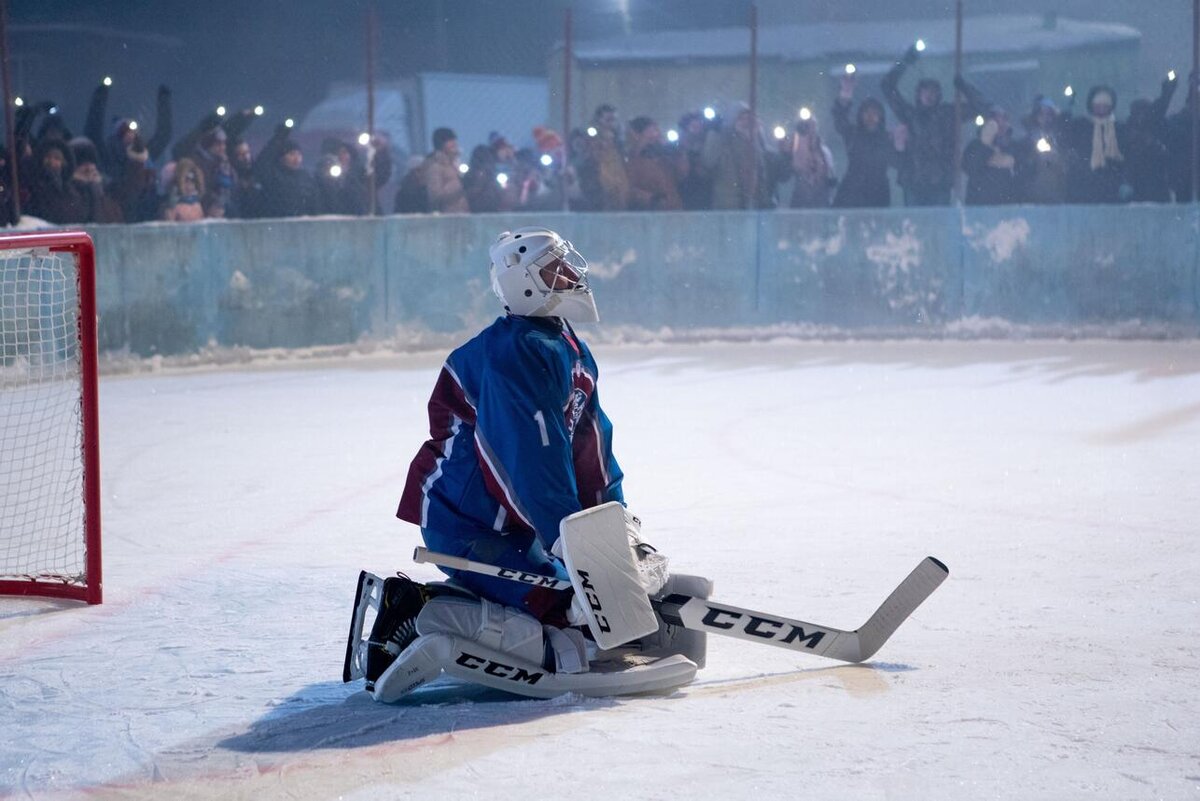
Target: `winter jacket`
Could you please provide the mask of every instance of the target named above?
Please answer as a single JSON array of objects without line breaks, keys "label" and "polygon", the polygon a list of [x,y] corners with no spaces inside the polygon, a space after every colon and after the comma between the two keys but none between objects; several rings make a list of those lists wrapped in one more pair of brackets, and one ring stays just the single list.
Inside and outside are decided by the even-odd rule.
[{"label": "winter jacket", "polygon": [[301,168],[293,170],[277,163],[266,175],[264,182],[264,217],[287,217],[316,215],[320,212],[317,186],[313,176]]},{"label": "winter jacket", "polygon": [[[80,193],[72,178],[75,166],[70,146],[56,138],[40,141],[30,161],[30,199],[24,206],[24,212],[55,224],[71,224],[89,222],[90,204]],[[50,173],[43,166],[44,157],[52,150],[58,150],[63,156],[64,165],[60,173]]]},{"label": "winter jacket", "polygon": [[620,143],[612,132],[603,128],[598,130],[597,135],[588,137],[580,174],[583,193],[587,197],[589,208],[604,211],[620,211],[628,208],[630,185],[624,157]]},{"label": "winter jacket", "polygon": [[441,151],[435,151],[426,158],[421,167],[431,211],[446,213],[466,213],[470,211],[457,162]]},{"label": "winter jacket", "polygon": [[968,178],[965,199],[966,205],[981,205],[988,206],[1014,204],[1021,201],[1021,185],[1017,170],[1017,148],[1011,143],[994,142],[989,145],[977,138],[968,145],[964,153],[962,167]]},{"label": "winter jacket", "polygon": [[[851,100],[838,97],[832,111],[835,128],[844,140],[848,163],[846,173],[837,189],[833,203],[834,207],[888,207],[891,201],[891,191],[887,169],[896,165],[898,158],[891,136],[886,128],[883,106],[871,97],[860,104],[856,124],[850,121]],[[879,112],[881,121],[878,129],[870,131],[863,124],[864,108],[873,104]]]},{"label": "winter jacket", "polygon": [[677,186],[673,167],[669,160],[669,154],[661,146],[651,145],[630,156],[627,165],[627,170],[630,186],[630,210],[682,210],[683,204]]},{"label": "winter jacket", "polygon": [[780,177],[780,160],[776,154],[769,152],[761,134],[756,135],[757,143],[739,133],[731,122],[719,131],[710,131],[705,142],[704,162],[713,174],[712,209],[766,209],[775,207],[775,189]]},{"label": "winter jacket", "polygon": [[[909,130],[906,165],[899,177],[900,186],[919,194],[931,191],[950,191],[954,182],[955,106],[950,102],[940,102],[932,106],[919,106],[909,101],[900,93],[898,85],[908,66],[907,62],[898,62],[886,75],[880,84],[886,100],[899,119]],[[964,97],[961,120],[970,119],[987,111],[987,104],[978,90],[960,78],[955,78],[955,85]]]}]

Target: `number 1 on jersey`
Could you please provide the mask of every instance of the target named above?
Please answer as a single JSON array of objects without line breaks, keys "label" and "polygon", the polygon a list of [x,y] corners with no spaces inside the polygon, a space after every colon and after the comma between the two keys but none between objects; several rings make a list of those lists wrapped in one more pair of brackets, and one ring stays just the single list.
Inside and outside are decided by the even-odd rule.
[{"label": "number 1 on jersey", "polygon": [[538,410],[533,416],[538,425],[542,444],[545,448],[550,444],[544,416],[542,411]]}]

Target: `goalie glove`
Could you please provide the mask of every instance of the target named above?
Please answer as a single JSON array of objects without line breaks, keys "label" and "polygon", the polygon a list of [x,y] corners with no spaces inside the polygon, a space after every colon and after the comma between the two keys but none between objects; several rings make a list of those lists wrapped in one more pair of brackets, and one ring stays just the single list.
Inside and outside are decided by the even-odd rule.
[{"label": "goalie glove", "polygon": [[[660,593],[670,577],[667,557],[659,553],[656,548],[641,539],[641,520],[626,508],[624,510],[626,535],[635,560],[640,582],[650,597]],[[571,608],[568,613],[568,619],[572,625],[580,625],[573,620],[577,617],[583,620],[583,602],[577,597],[572,600]],[[562,561],[564,556],[561,536],[554,543],[551,548],[551,554]]]}]

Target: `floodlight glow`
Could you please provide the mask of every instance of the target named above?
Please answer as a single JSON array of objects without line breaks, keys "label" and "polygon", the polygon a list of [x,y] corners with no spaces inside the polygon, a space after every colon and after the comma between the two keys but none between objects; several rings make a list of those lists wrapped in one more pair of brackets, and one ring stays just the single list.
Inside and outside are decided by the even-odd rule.
[{"label": "floodlight glow", "polygon": [[1049,153],[1053,149],[1050,143],[1044,136],[1036,142],[1036,148],[1039,153]]},{"label": "floodlight glow", "polygon": [[359,135],[358,139],[358,143],[363,146],[369,145],[370,141],[370,136],[368,132],[364,132]]},{"label": "floodlight glow", "polygon": [[679,140],[679,135],[677,131],[673,129],[671,129],[666,132],[666,137],[669,143],[675,143]]},{"label": "floodlight glow", "polygon": [[810,109],[805,106],[800,109],[799,114],[799,119],[802,121],[809,121],[812,117],[812,113]]},{"label": "floodlight glow", "polygon": [[549,154],[543,154],[540,158],[540,162],[543,166],[548,167],[552,166],[553,162],[553,157]]},{"label": "floodlight glow", "polygon": [[703,110],[703,115],[706,120],[711,120],[715,119],[716,113],[714,109],[710,106],[706,106]]},{"label": "floodlight glow", "polygon": [[103,79],[103,85],[107,87],[112,85],[113,82],[110,76],[105,76]]},{"label": "floodlight glow", "polygon": [[845,75],[853,75],[857,72],[855,64],[851,63],[847,63],[845,66]]},{"label": "floodlight glow", "polygon": [[261,105],[256,105],[253,111],[254,111],[255,116],[262,116],[264,112],[264,107]]},{"label": "floodlight glow", "polygon": [[226,112],[226,107],[220,104],[216,109],[216,113],[220,116],[225,116]]},{"label": "floodlight glow", "polygon": [[915,44],[916,50],[919,52],[924,52],[926,48],[926,42],[922,39],[918,39]]},{"label": "floodlight glow", "polygon": [[786,129],[782,125],[778,125],[774,127],[773,132],[775,139],[780,140],[784,139],[786,135]]}]

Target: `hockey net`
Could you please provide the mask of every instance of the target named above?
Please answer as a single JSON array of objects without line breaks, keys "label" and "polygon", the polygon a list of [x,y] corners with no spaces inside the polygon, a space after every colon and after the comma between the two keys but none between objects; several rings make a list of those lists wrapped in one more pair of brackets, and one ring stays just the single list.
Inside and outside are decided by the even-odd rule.
[{"label": "hockey net", "polygon": [[63,597],[99,603],[102,597],[101,583],[94,266],[94,252],[90,237],[77,231],[0,235],[0,594]]}]

